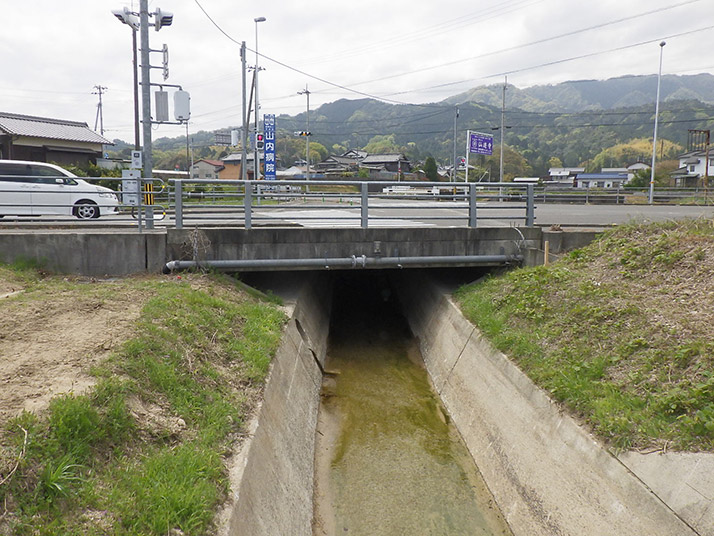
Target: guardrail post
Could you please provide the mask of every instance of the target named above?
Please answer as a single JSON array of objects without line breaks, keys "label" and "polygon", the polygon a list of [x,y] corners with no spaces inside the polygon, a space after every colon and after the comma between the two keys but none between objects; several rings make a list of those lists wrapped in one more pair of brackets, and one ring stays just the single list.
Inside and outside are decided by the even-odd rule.
[{"label": "guardrail post", "polygon": [[475,183],[468,183],[469,209],[469,227],[473,228],[477,228],[477,215],[476,192],[476,187]]},{"label": "guardrail post", "polygon": [[534,185],[530,184],[526,186],[527,190],[527,195],[526,218],[526,227],[533,227],[535,219],[534,208]]},{"label": "guardrail post", "polygon": [[244,223],[245,229],[252,229],[252,186],[250,181],[244,181]]},{"label": "guardrail post", "polygon": [[368,217],[369,219],[368,210],[368,182],[361,182],[361,227],[365,229],[368,228]]},{"label": "guardrail post", "polygon": [[175,229],[183,229],[183,223],[182,186],[182,179],[178,179],[174,181],[174,195],[175,199],[174,203],[175,207]]}]

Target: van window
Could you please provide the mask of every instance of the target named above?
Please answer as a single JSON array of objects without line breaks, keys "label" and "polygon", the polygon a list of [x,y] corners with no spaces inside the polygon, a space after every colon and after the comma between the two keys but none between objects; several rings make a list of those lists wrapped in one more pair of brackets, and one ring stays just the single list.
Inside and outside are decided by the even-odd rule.
[{"label": "van window", "polygon": [[30,165],[26,164],[5,163],[0,165],[0,175],[23,176],[28,176],[32,175],[30,169]]}]

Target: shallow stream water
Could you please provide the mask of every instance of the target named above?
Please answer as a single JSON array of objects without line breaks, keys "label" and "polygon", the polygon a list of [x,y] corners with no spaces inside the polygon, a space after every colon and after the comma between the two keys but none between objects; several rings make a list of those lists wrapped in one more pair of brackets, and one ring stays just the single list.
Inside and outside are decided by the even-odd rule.
[{"label": "shallow stream water", "polygon": [[348,534],[353,535],[510,535],[509,531],[458,433],[432,390],[417,347],[384,281],[376,279],[367,285],[362,281],[357,288],[346,285],[336,298],[325,379],[318,428],[316,462],[316,503],[314,535]]}]

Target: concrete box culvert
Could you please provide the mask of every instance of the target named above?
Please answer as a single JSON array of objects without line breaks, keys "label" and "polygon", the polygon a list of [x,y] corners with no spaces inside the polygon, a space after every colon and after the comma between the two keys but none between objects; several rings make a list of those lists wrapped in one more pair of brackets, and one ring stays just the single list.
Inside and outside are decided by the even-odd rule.
[{"label": "concrete box culvert", "polygon": [[[505,356],[493,350],[444,293],[420,273],[401,273],[393,280],[405,314],[419,344],[432,381],[515,536],[576,536],[631,535],[664,536],[709,535],[713,532],[665,503],[651,488],[568,417]],[[323,276],[305,283],[272,367],[257,427],[245,458],[229,520],[222,528],[221,535],[312,535],[315,433],[329,326],[330,286]],[[699,519],[705,519],[707,505],[698,504]]]}]

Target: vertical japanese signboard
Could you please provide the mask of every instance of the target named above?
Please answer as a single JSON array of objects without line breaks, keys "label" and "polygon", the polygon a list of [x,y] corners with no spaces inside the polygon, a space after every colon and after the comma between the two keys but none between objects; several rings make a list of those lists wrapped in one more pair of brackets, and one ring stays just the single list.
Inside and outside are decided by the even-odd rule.
[{"label": "vertical japanese signboard", "polygon": [[469,131],[469,143],[468,152],[472,154],[488,155],[492,155],[493,151],[493,137],[490,135]]},{"label": "vertical japanese signboard", "polygon": [[264,114],[264,138],[265,142],[264,149],[264,176],[266,180],[276,180],[276,162],[275,151],[276,135],[275,131],[276,127],[274,114]]}]

